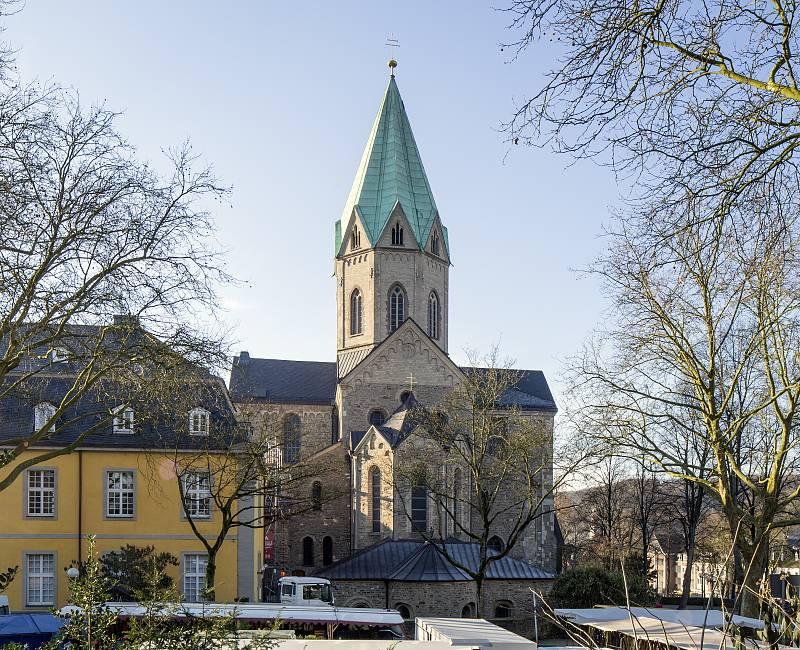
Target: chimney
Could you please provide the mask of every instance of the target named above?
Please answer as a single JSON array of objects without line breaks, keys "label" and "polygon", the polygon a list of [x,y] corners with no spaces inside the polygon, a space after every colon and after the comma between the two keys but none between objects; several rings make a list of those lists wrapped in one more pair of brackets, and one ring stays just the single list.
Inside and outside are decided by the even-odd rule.
[{"label": "chimney", "polygon": [[128,314],[123,314],[119,315],[113,315],[113,325],[120,327],[137,328],[140,326],[139,317],[134,315]]},{"label": "chimney", "polygon": [[238,360],[238,365],[248,365],[250,361],[250,357],[248,351],[242,351],[239,353]]}]

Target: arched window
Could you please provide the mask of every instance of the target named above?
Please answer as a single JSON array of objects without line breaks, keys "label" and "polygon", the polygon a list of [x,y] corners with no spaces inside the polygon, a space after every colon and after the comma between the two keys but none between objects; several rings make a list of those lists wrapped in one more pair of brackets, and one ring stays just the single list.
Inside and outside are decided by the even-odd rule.
[{"label": "arched window", "polygon": [[504,601],[498,601],[495,606],[494,615],[495,618],[510,618],[513,610],[513,604],[509,601],[502,600]]},{"label": "arched window", "polygon": [[451,512],[452,510],[453,526],[453,535],[458,536],[458,525],[461,515],[461,493],[462,473],[460,469],[455,469],[453,477],[453,498]]},{"label": "arched window", "polygon": [[333,561],[333,542],[332,537],[328,536],[323,537],[322,552],[322,562],[324,566],[330,565]]},{"label": "arched window", "polygon": [[302,564],[305,566],[314,566],[314,542],[313,537],[307,536],[302,539]]},{"label": "arched window", "polygon": [[499,536],[495,535],[488,540],[487,545],[488,550],[492,551],[496,553],[500,553],[503,551],[504,545],[503,541]]},{"label": "arched window", "polygon": [[392,246],[404,246],[404,230],[399,221],[392,227],[391,234],[391,242]]},{"label": "arched window", "polygon": [[294,464],[299,460],[301,440],[301,421],[298,415],[294,414],[289,414],[284,418],[283,425],[283,460],[284,464]]},{"label": "arched window", "polygon": [[[41,402],[34,407],[34,427],[36,431],[43,429],[46,424],[55,414],[57,409],[54,405],[48,402]],[[55,422],[52,422],[47,430],[50,432],[55,432]]]},{"label": "arched window", "polygon": [[426,487],[421,485],[413,485],[411,495],[411,509],[412,531],[417,532],[427,532],[428,526],[428,492]]},{"label": "arched window", "polygon": [[431,240],[431,249],[433,254],[438,256],[440,253],[440,241],[437,233],[434,233]]},{"label": "arched window", "polygon": [[376,427],[381,426],[385,423],[386,418],[386,414],[383,410],[379,409],[375,409],[370,412],[369,417],[369,424]]},{"label": "arched window", "polygon": [[337,408],[334,408],[332,412],[331,423],[331,444],[336,444],[339,440],[339,417]]},{"label": "arched window", "polygon": [[412,618],[411,613],[410,607],[403,603],[397,603],[394,607],[404,620],[408,620]]},{"label": "arched window", "polygon": [[189,413],[189,433],[192,435],[208,435],[210,426],[210,412],[204,408],[200,407],[192,409]]},{"label": "arched window", "polygon": [[318,511],[322,509],[322,485],[319,481],[315,481],[312,486],[312,505],[313,509]]},{"label": "arched window", "polygon": [[370,474],[371,504],[371,513],[372,533],[381,533],[381,476],[380,471],[377,467],[373,467]]},{"label": "arched window", "polygon": [[431,291],[428,302],[428,334],[432,339],[437,340],[439,337],[439,300],[435,291]]},{"label": "arched window", "polygon": [[352,292],[350,302],[350,336],[361,334],[363,325],[363,304],[362,295],[359,289],[355,288]]},{"label": "arched window", "polygon": [[126,405],[122,405],[114,409],[113,421],[112,428],[114,433],[124,433],[126,434],[133,433],[134,429],[134,412],[132,408]]},{"label": "arched window", "polygon": [[357,227],[354,227],[352,231],[351,238],[351,249],[355,250],[360,248],[360,232]]},{"label": "arched window", "polygon": [[462,609],[461,618],[472,618],[474,615],[475,607],[474,603],[470,602],[465,605]]},{"label": "arched window", "polygon": [[389,327],[392,332],[398,329],[405,319],[405,294],[401,286],[397,285],[392,289],[389,298]]}]

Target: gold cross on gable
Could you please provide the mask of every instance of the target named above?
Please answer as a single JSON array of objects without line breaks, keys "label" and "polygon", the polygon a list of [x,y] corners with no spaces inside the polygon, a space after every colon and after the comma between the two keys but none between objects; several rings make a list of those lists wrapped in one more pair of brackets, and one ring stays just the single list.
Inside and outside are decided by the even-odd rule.
[{"label": "gold cross on gable", "polygon": [[413,372],[411,372],[410,376],[406,378],[409,380],[409,388],[413,393],[414,385],[414,379]]}]

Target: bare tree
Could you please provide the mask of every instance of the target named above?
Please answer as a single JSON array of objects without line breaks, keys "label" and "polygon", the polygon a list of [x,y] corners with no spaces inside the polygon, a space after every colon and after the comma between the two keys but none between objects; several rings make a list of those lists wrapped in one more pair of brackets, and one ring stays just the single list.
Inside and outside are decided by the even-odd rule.
[{"label": "bare tree", "polygon": [[633,533],[632,519],[629,510],[629,487],[621,460],[609,455],[587,473],[592,484],[586,489],[582,499],[582,512],[591,530],[593,539],[592,551],[596,558],[610,571],[618,571],[621,562],[628,554],[631,547],[630,541]]},{"label": "bare tree", "polygon": [[[203,166],[187,145],[167,153],[163,174],[136,158],[136,152],[115,129],[117,115],[104,107],[83,108],[75,94],[55,87],[0,86],[0,353],[0,399],[10,396],[28,400],[31,412],[50,385],[58,383],[60,396],[35,426],[2,432],[0,491],[10,485],[26,468],[72,451],[89,435],[109,425],[113,414],[108,410],[76,427],[73,411],[88,396],[102,398],[113,393],[149,391],[145,384],[187,361],[213,365],[224,360],[219,334],[205,331],[199,323],[218,306],[214,289],[227,279],[213,242],[211,217],[204,206],[225,194],[209,169]],[[67,440],[61,433],[70,427],[81,431]]]},{"label": "bare tree", "polygon": [[178,439],[173,455],[183,513],[193,532],[207,552],[204,599],[215,600],[217,558],[230,532],[238,528],[264,529],[275,521],[288,519],[319,508],[323,503],[339,496],[330,490],[325,494],[316,494],[308,489],[310,482],[336,470],[312,457],[290,464],[284,462],[281,420],[271,414],[265,414],[256,429],[249,423],[237,423],[229,413],[213,422],[209,421],[207,435],[202,436],[202,445],[194,449],[185,436]]},{"label": "bare tree", "polygon": [[[797,243],[796,214],[784,211],[776,196],[765,196],[746,213],[735,211],[699,220],[691,200],[684,207],[685,215],[673,214],[669,217],[683,226],[673,238],[663,239],[650,225],[662,215],[633,214],[620,221],[609,251],[592,270],[603,278],[616,313],[607,328],[571,363],[574,407],[583,414],[582,430],[633,456],[648,458],[668,474],[694,483],[719,502],[746,568],[741,596],[743,610],[752,615],[758,612],[758,584],[766,572],[771,530],[796,523],[796,504],[800,491],[790,477],[797,475],[800,445],[796,426],[800,394],[800,370],[795,353],[798,344],[800,296],[797,290]],[[708,464],[696,455],[708,452]],[[689,446],[675,445],[676,436]]]},{"label": "bare tree", "polygon": [[633,478],[634,518],[640,545],[641,575],[646,578],[652,570],[650,563],[650,549],[655,530],[664,518],[664,509],[663,495],[658,473],[652,461],[647,458],[640,461],[636,460]]},{"label": "bare tree", "polygon": [[[624,4],[610,0],[510,0],[504,7],[513,35],[506,47],[519,59],[540,40],[552,41],[554,64],[541,88],[533,91],[516,109],[505,130],[510,141],[554,146],[556,150],[580,157],[595,157],[635,179],[634,197],[679,206],[688,194],[706,201],[698,218],[710,217],[735,205],[749,205],[768,190],[789,199],[797,193],[798,169],[795,155],[800,137],[800,92],[795,74],[800,50],[797,7],[791,1],[753,2],[738,0],[652,0]],[[669,233],[677,224],[661,222],[653,225]]]},{"label": "bare tree", "polygon": [[[395,487],[403,511],[415,526],[415,499],[427,499],[436,515],[427,527],[419,527],[415,530],[452,564],[469,575],[476,584],[478,615],[480,615],[482,586],[491,565],[512,553],[527,535],[533,533],[532,524],[541,517],[552,516],[554,483],[552,472],[552,431],[548,423],[549,417],[528,413],[507,398],[522,376],[499,358],[495,350],[478,364],[486,366],[467,371],[465,378],[436,408],[415,407],[412,416],[414,427],[407,442],[426,457],[439,459],[438,470],[431,470],[431,462],[400,464],[395,470]],[[447,546],[451,536],[478,544],[479,558],[477,567],[468,565]],[[502,536],[503,545],[493,546],[494,535]]]}]

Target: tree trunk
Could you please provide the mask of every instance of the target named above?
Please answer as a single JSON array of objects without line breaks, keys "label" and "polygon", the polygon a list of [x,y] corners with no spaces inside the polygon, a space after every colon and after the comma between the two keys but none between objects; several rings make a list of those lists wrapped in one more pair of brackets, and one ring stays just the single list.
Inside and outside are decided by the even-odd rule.
[{"label": "tree trunk", "polygon": [[216,560],[216,552],[208,553],[208,559],[206,571],[206,578],[205,599],[212,602],[216,601],[215,588]]},{"label": "tree trunk", "polygon": [[476,589],[476,618],[482,618],[482,586],[483,578],[479,577],[475,579]]},{"label": "tree trunk", "polygon": [[740,615],[749,617],[759,618],[762,601],[762,582],[767,573],[769,562],[769,545],[767,535],[762,535],[755,546],[755,549],[749,557],[744,549],[741,555],[744,572],[740,594]]},{"label": "tree trunk", "polygon": [[682,589],[678,609],[686,609],[691,590],[691,578],[695,552],[695,541],[693,538],[687,545],[686,551],[687,555],[686,569],[683,576],[682,583]]}]

